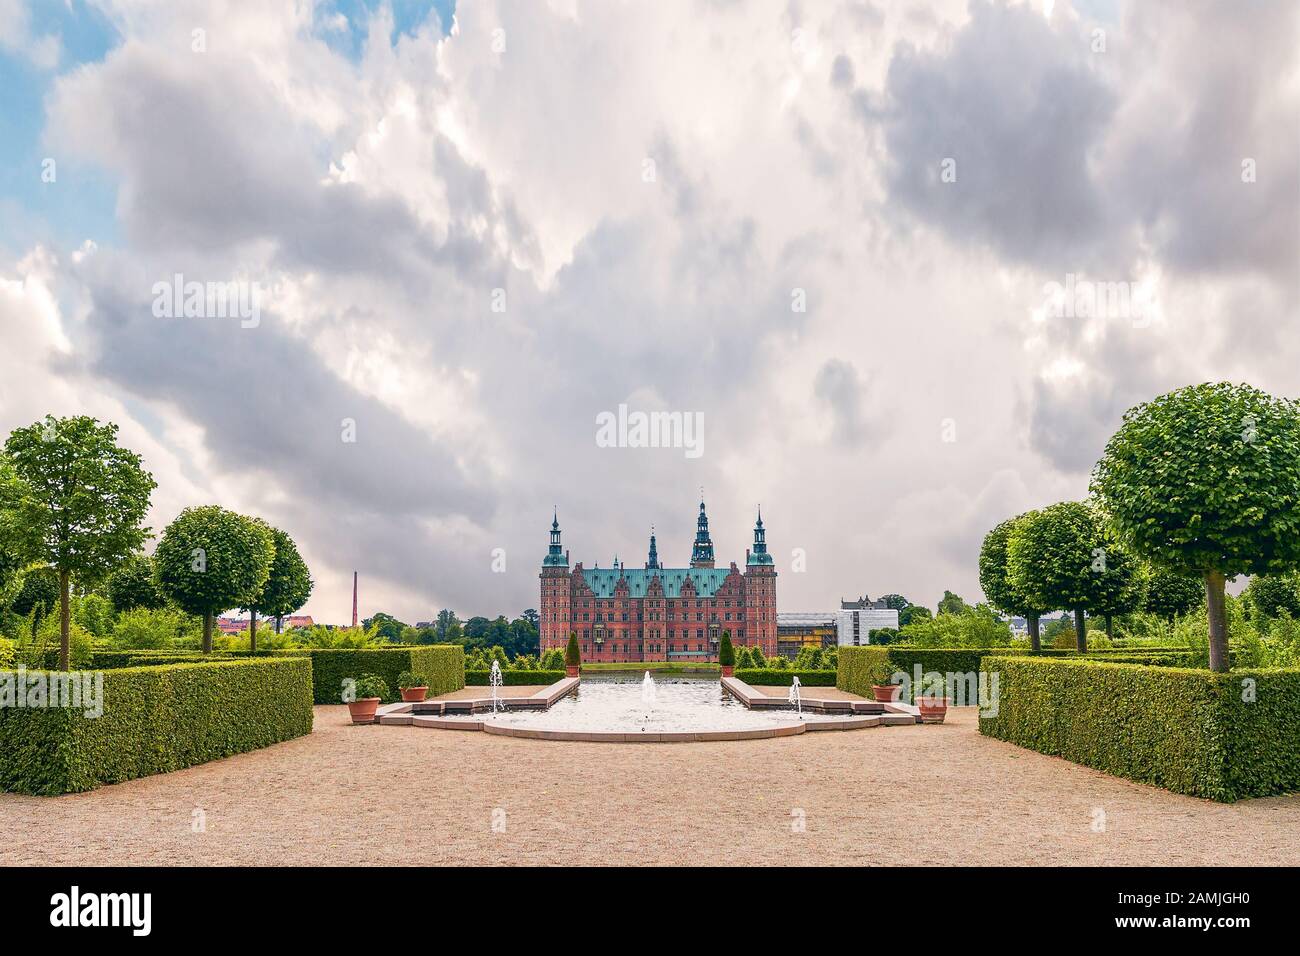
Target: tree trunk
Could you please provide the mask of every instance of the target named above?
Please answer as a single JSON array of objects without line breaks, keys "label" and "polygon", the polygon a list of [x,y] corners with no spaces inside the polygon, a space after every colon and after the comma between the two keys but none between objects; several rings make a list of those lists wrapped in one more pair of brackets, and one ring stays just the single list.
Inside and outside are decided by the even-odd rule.
[{"label": "tree trunk", "polygon": [[70,671],[70,621],[69,572],[65,569],[60,569],[59,575],[60,595],[60,669],[64,671]]},{"label": "tree trunk", "polygon": [[212,631],[213,617],[211,611],[205,611],[203,621],[203,629],[202,652],[209,655],[212,651]]},{"label": "tree trunk", "polygon": [[1037,613],[1026,614],[1027,626],[1031,644],[1031,648],[1035,653],[1041,650],[1040,640],[1039,617]]},{"label": "tree trunk", "polygon": [[1084,611],[1081,609],[1075,609],[1075,624],[1077,649],[1080,654],[1085,654],[1087,651],[1087,632]]},{"label": "tree trunk", "polygon": [[1105,625],[1107,638],[1113,641],[1114,637],[1113,628],[1113,614],[1105,614]]},{"label": "tree trunk", "polygon": [[1207,571],[1205,575],[1209,629],[1209,667],[1211,671],[1224,672],[1229,671],[1228,640],[1225,599],[1225,575],[1216,571]]},{"label": "tree trunk", "polygon": [[283,615],[277,615],[276,619],[276,623],[275,632],[278,635],[282,633]]},{"label": "tree trunk", "polygon": [[256,639],[257,613],[255,609],[250,609],[250,651],[254,656],[256,652]]}]

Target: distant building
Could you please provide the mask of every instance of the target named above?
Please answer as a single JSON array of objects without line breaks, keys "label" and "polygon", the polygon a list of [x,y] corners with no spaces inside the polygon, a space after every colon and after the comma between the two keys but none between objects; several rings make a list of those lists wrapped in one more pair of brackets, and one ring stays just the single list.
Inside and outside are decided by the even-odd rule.
[{"label": "distant building", "polygon": [[872,601],[865,595],[854,601],[846,601],[841,598],[841,610],[889,610],[889,607],[884,598]]},{"label": "distant building", "polygon": [[867,608],[854,607],[822,612],[777,612],[777,638],[778,652],[781,656],[793,659],[803,647],[858,646],[868,644],[870,631],[882,628],[898,628],[898,612],[892,609],[870,606],[873,602],[841,602],[852,605],[867,603]]}]

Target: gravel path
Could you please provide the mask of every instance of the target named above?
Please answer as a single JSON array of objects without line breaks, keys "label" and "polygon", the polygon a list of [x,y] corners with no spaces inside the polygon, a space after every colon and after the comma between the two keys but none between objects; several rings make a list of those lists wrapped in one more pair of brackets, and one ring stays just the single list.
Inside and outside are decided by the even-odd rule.
[{"label": "gravel path", "polygon": [[[973,709],[950,710],[946,725],[893,727],[742,742],[687,744],[594,744],[540,741],[406,727],[351,727],[343,706],[319,706],[313,735],[254,753],[82,794],[40,799],[0,793],[0,864],[424,864],[885,864],[1291,864],[1300,856],[1300,795],[1219,805],[1141,786],[977,735]],[[196,810],[202,810],[206,829],[195,833]]]}]

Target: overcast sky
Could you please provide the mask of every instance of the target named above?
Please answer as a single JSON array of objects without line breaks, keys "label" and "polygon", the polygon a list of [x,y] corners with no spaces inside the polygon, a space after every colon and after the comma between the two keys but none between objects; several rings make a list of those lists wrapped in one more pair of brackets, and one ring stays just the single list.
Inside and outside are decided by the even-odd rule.
[{"label": "overcast sky", "polygon": [[[897,591],[932,607],[946,587],[978,599],[976,556],[983,532],[1012,513],[1085,494],[1090,469],[1126,407],[1180,385],[1223,378],[1300,396],[1300,5],[1293,2],[865,2],[518,0],[399,3],[0,0],[0,433],[52,412],[112,419],[158,480],[150,521],[157,532],[185,506],[212,503],[263,516],[298,540],[318,583],[306,611],[329,623],[348,619],[352,569],[361,571],[363,616],[382,609],[414,623],[444,607],[489,616],[533,606],[554,505],[574,562],[643,564],[651,524],[665,564],[686,564],[703,486],[719,563],[742,562],[761,503],[783,611],[832,609],[841,597]],[[188,281],[257,283],[260,320],[155,317],[155,284],[179,273]],[[600,447],[596,420],[620,406],[704,416],[699,449]],[[1129,293],[1134,305],[1089,312],[1073,289]]]}]

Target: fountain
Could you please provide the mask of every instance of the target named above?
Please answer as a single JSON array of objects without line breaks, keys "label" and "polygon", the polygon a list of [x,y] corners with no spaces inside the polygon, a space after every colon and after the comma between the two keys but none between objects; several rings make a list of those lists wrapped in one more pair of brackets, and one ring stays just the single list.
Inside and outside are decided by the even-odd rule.
[{"label": "fountain", "polygon": [[498,661],[494,659],[490,669],[489,681],[491,686],[492,712],[495,713],[500,709],[504,709],[504,704],[499,698],[499,689],[502,685],[503,681],[501,670]]},{"label": "fountain", "polygon": [[649,704],[653,704],[656,699],[656,686],[649,671],[647,670],[641,683],[641,697],[642,701]]},{"label": "fountain", "polygon": [[799,718],[802,719],[801,700],[801,689],[800,680],[797,675],[792,675],[792,682],[788,694],[789,703],[795,704]]}]

